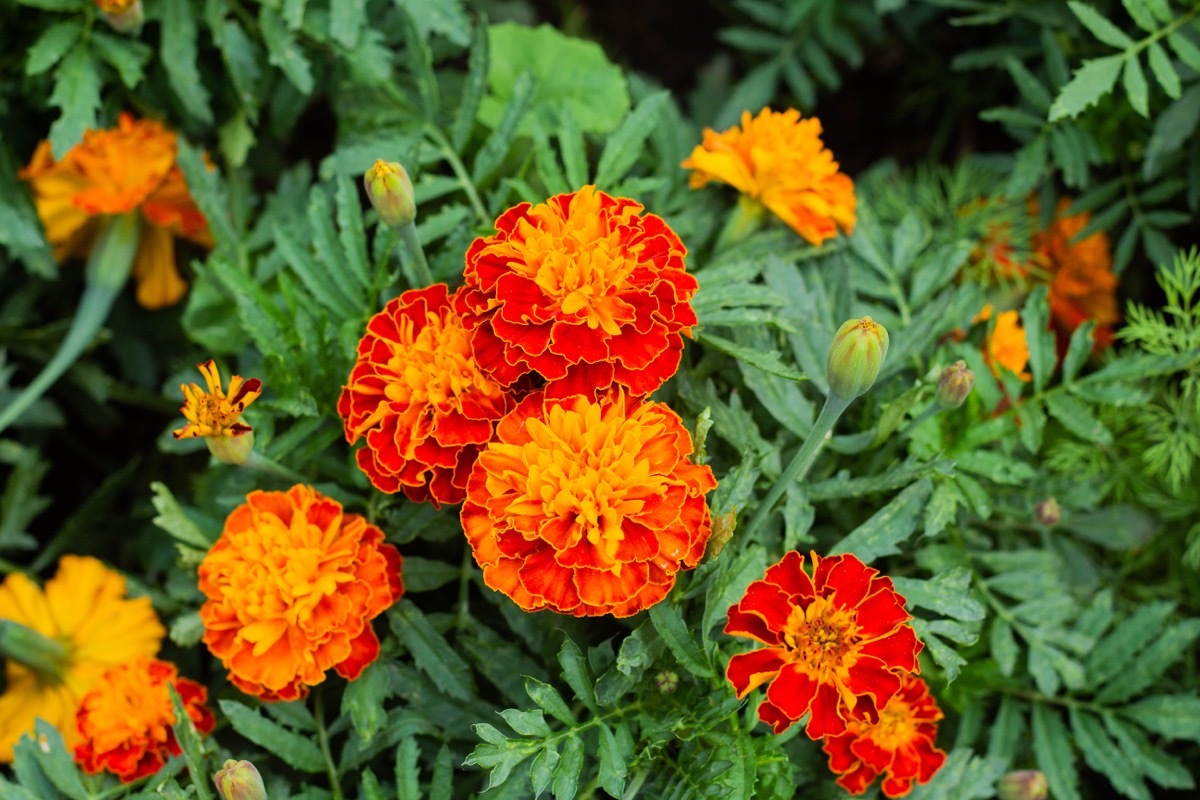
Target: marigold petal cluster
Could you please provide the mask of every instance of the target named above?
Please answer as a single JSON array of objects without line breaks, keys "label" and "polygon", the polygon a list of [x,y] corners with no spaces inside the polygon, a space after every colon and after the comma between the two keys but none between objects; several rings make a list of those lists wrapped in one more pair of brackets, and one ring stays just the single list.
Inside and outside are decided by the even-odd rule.
[{"label": "marigold petal cluster", "polygon": [[81,142],[56,161],[47,140],[39,144],[29,165],[19,175],[31,184],[35,204],[57,261],[88,255],[105,216],[140,212],[145,224],[131,271],[137,283],[136,300],[146,308],[160,308],[176,304],[187,288],[178,272],[174,258],[174,237],[182,237],[207,247],[213,246],[207,223],[189,193],[182,173],[176,165],[176,134],[155,120],[138,120],[124,112],[113,129],[88,131]]},{"label": "marigold petal cluster", "polygon": [[198,567],[199,587],[207,599],[199,611],[205,630],[202,640],[227,669],[232,683],[243,691],[269,701],[300,699],[332,669],[352,680],[379,655],[379,642],[370,622],[403,594],[400,572],[402,560],[394,546],[385,543],[382,531],[358,514],[344,513],[341,504],[302,484],[284,492],[254,491],[227,517],[222,534]]},{"label": "marigold petal cluster", "polygon": [[758,641],[766,647],[732,656],[726,674],[740,699],[759,686],[767,684],[765,699],[758,708],[759,718],[780,734],[808,712],[806,732],[813,739],[841,733],[856,715],[874,716],[900,690],[906,674],[918,671],[917,655],[923,647],[909,622],[904,598],[894,590],[891,580],[850,554],[820,558],[812,553],[813,573],[811,577],[803,570],[804,556],[792,550],[767,570],[763,579],[752,582],[741,600],[729,609],[725,633]]},{"label": "marigold petal cluster", "polygon": [[[1096,231],[1077,241],[1072,241],[1092,221],[1089,211],[1071,215],[1065,214],[1071,203],[1070,198],[1061,198],[1049,227],[1033,236],[1033,246],[1049,276],[1049,299],[1053,323],[1063,338],[1067,338],[1083,321],[1092,320],[1097,325],[1094,334],[1097,347],[1106,346],[1112,340],[1112,329],[1121,319],[1116,299],[1117,279],[1113,273],[1109,239],[1104,231]],[[1032,209],[1036,215],[1036,203]]]},{"label": "marigold petal cluster", "polygon": [[74,718],[81,699],[109,668],[145,656],[155,656],[166,632],[147,597],[127,598],[125,577],[93,558],[68,555],[61,558],[56,574],[41,588],[21,573],[11,573],[0,586],[0,618],[17,622],[67,646],[67,664],[62,676],[42,675],[12,660],[6,663],[4,690],[0,698],[0,762],[12,762],[13,747],[22,735],[33,732],[35,719],[41,718],[61,731],[69,748],[79,740]]},{"label": "marigold petal cluster", "polygon": [[547,608],[562,614],[628,616],[661,601],[672,588],[678,571],[697,566],[712,530],[704,495],[716,486],[710,468],[691,463],[692,439],[676,414],[662,404],[633,399],[620,392],[596,401],[582,395],[554,400],[538,393],[528,396],[498,424],[496,437],[480,454],[470,477],[461,516],[464,530],[488,586],[509,596],[528,612]]},{"label": "marigold petal cluster", "polygon": [[811,244],[818,245],[837,234],[838,228],[850,235],[856,223],[856,200],[853,181],[839,170],[838,164],[821,139],[822,126],[818,118],[802,119],[800,112],[792,108],[779,113],[765,107],[756,117],[743,111],[741,124],[720,133],[705,128],[702,142],[681,165],[693,171],[689,178],[691,188],[700,188],[711,180],[726,183],[765,206]]},{"label": "marigold petal cluster", "polygon": [[1031,381],[1031,375],[1025,370],[1029,360],[1029,352],[1025,329],[1021,323],[1019,312],[1015,310],[1007,310],[996,315],[994,326],[988,336],[984,352],[984,357],[994,375],[999,376],[1000,367],[1017,376],[1022,382]]},{"label": "marigold petal cluster", "polygon": [[648,214],[634,200],[612,197],[587,185],[577,192],[555,196],[536,207],[524,202],[504,213],[496,222],[497,234],[476,239],[466,254],[465,287],[455,302],[472,333],[472,346],[477,363],[499,383],[516,391],[541,388],[552,397],[599,393],[617,385],[636,395],[647,395],[665,382],[678,368],[685,336],[698,321],[689,302],[699,285],[685,270],[683,243],[659,216]]},{"label": "marigold petal cluster", "polygon": [[144,656],[108,670],[82,699],[76,715],[76,725],[81,741],[74,747],[75,759],[90,775],[108,770],[127,783],[158,771],[169,758],[180,754],[181,750],[172,729],[176,719],[168,687],[175,687],[190,720],[201,734],[211,733],[215,723],[214,716],[206,706],[207,690],[199,683],[178,676],[177,668],[170,663]]},{"label": "marigold petal cluster", "polygon": [[830,770],[839,775],[837,783],[853,796],[864,793],[877,777],[883,776],[882,791],[887,797],[896,798],[906,796],[916,783],[925,784],[945,762],[946,754],[935,745],[939,719],[944,715],[930,694],[927,685],[918,677],[906,676],[900,689],[879,711],[875,722],[858,719],[851,720],[843,733],[826,737],[822,749],[828,754]]},{"label": "marigold petal cluster", "polygon": [[236,374],[231,377],[228,390],[223,389],[220,373],[214,361],[210,359],[197,365],[205,380],[207,390],[194,383],[180,385],[186,401],[179,411],[188,420],[188,424],[172,432],[175,439],[203,437],[230,437],[241,436],[251,432],[252,428],[239,420],[241,413],[262,394],[262,382],[256,378],[245,380]]},{"label": "marigold petal cluster", "polygon": [[466,479],[480,447],[492,439],[494,424],[513,405],[509,394],[479,368],[471,346],[471,338],[442,283],[403,293],[372,318],[358,347],[358,356],[338,403],[347,442],[352,444],[363,438],[366,444],[357,454],[358,463],[376,488],[391,493],[401,490],[413,501],[431,499],[434,505],[460,503],[465,496]]}]

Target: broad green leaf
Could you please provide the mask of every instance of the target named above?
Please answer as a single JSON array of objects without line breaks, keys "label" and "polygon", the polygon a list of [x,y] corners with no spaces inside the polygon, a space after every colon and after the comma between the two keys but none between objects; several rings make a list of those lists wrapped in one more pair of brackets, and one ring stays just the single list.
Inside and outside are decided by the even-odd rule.
[{"label": "broad green leaf", "polygon": [[1116,48],[1125,49],[1132,47],[1135,43],[1132,39],[1090,5],[1076,0],[1068,0],[1068,5],[1071,11],[1090,32],[1100,41]]},{"label": "broad green leaf", "polygon": [[1057,800],[1080,800],[1075,754],[1071,744],[1071,736],[1058,711],[1044,703],[1034,703],[1032,710],[1032,722],[1033,750],[1039,768],[1047,777],[1053,797]]},{"label": "broad green leaf", "polygon": [[696,336],[699,341],[725,353],[744,363],[770,374],[794,381],[806,380],[807,375],[782,362],[779,351],[774,350],[762,351],[740,345],[726,338],[708,333],[701,333]]},{"label": "broad green leaf", "polygon": [[680,664],[692,675],[703,678],[714,678],[715,674],[705,654],[696,643],[677,606],[670,601],[663,601],[651,607],[650,618],[662,639]]},{"label": "broad green leaf", "polygon": [[516,709],[506,709],[499,712],[501,716],[513,731],[522,736],[545,738],[552,736],[553,732],[545,720],[543,712],[537,709],[524,711]]},{"label": "broad green leaf", "polygon": [[217,537],[206,534],[185,512],[166,485],[155,480],[150,486],[153,495],[152,503],[157,513],[152,522],[177,540],[187,545],[206,551],[211,548]]},{"label": "broad green leaf", "polygon": [[654,129],[669,102],[670,94],[666,91],[659,91],[651,94],[642,99],[636,107],[608,137],[597,166],[595,183],[601,190],[612,190],[633,166],[644,150],[644,143]]},{"label": "broad green leaf", "polygon": [[1094,770],[1104,775],[1121,794],[1133,800],[1151,800],[1151,796],[1143,781],[1136,763],[1125,760],[1118,746],[1110,739],[1098,717],[1070,706],[1069,711],[1070,726],[1085,762]]},{"label": "broad green leaf", "polygon": [[209,126],[213,121],[209,95],[202,81],[197,59],[197,16],[195,7],[186,0],[162,0],[161,10],[162,20],[162,31],[160,51],[160,61],[167,75],[168,83],[185,110],[197,120]]},{"label": "broad green leaf", "polygon": [[1051,107],[1048,119],[1052,122],[1069,117],[1074,117],[1090,106],[1098,102],[1100,98],[1111,92],[1122,69],[1124,57],[1119,55],[1086,60],[1075,73],[1071,80],[1060,92]]},{"label": "broad green leaf", "polygon": [[560,758],[559,751],[553,747],[544,747],[530,764],[530,777],[535,797],[541,795],[550,784],[555,769]]},{"label": "broad green leaf", "polygon": [[26,52],[25,74],[31,76],[40,74],[48,70],[60,61],[66,53],[79,39],[82,29],[82,21],[73,17],[53,24],[46,28]]},{"label": "broad green leaf", "polygon": [[628,736],[618,738],[607,725],[601,724],[599,728],[598,752],[599,770],[598,783],[610,796],[623,797],[628,771],[627,765],[633,756],[632,742]]},{"label": "broad green leaf", "polygon": [[458,567],[436,559],[428,559],[417,556],[404,556],[403,577],[405,591],[418,593],[437,589],[459,578],[460,571]]},{"label": "broad green leaf", "polygon": [[369,743],[387,722],[387,713],[383,704],[391,694],[388,668],[383,662],[377,660],[365,668],[358,678],[348,683],[342,698],[342,714],[348,714],[360,739],[365,743]]},{"label": "broad green leaf", "polygon": [[879,557],[900,553],[899,544],[907,540],[915,530],[932,491],[932,481],[928,478],[922,478],[899,493],[895,498],[842,540],[829,551],[830,555],[851,553],[868,565]]},{"label": "broad green leaf", "polygon": [[60,731],[40,718],[36,718],[34,734],[38,743],[32,750],[41,770],[55,787],[72,800],[89,800],[93,796],[84,785],[79,769],[75,765],[72,751],[68,750]]},{"label": "broad green leaf", "polygon": [[312,738],[298,734],[269,719],[264,718],[259,712],[233,700],[221,699],[218,703],[222,712],[236,732],[258,745],[279,756],[283,761],[296,769],[310,773],[320,773],[325,771],[325,762],[317,745]]},{"label": "broad green leaf", "polygon": [[100,103],[100,71],[94,55],[85,39],[81,39],[63,59],[56,72],[54,88],[49,99],[49,104],[62,110],[61,115],[51,126],[49,136],[52,152],[56,159],[62,159],[68,151],[82,140],[84,131],[98,128],[97,113]]},{"label": "broad green leaf", "polygon": [[1068,394],[1058,392],[1046,395],[1045,402],[1047,411],[1066,428],[1085,442],[1094,442],[1101,445],[1110,445],[1113,441],[1112,433],[1101,423],[1081,401]]},{"label": "broad green leaf", "polygon": [[1123,84],[1127,95],[1134,110],[1144,117],[1149,117],[1148,94],[1148,86],[1138,58],[1135,54],[1126,60],[1123,73]]},{"label": "broad green leaf", "polygon": [[1180,78],[1164,48],[1156,41],[1152,41],[1148,47],[1148,63],[1159,84],[1170,98],[1177,99],[1181,96],[1181,85]]},{"label": "broad green leaf", "polygon": [[403,599],[388,611],[388,619],[391,629],[412,654],[418,668],[432,679],[436,686],[450,696],[463,700],[471,698],[474,694],[468,665],[428,621],[415,604]]}]

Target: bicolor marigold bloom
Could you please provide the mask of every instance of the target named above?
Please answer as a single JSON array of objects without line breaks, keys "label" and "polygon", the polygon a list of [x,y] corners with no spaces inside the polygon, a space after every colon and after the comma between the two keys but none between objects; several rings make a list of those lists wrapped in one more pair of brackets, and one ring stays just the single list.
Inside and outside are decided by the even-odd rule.
[{"label": "bicolor marigold bloom", "polygon": [[1116,299],[1117,279],[1113,273],[1109,239],[1103,231],[1098,231],[1077,242],[1072,241],[1092,220],[1089,212],[1066,216],[1065,212],[1070,206],[1070,198],[1061,198],[1055,216],[1048,228],[1034,235],[1033,242],[1036,251],[1049,275],[1049,300],[1053,323],[1063,337],[1067,337],[1087,319],[1096,323],[1094,334],[1097,347],[1107,346],[1112,340],[1112,327],[1121,320]]},{"label": "bicolor marigold bloom", "polygon": [[759,718],[780,734],[807,713],[811,714],[805,731],[813,740],[843,732],[851,720],[863,717],[875,722],[877,713],[900,690],[905,674],[919,670],[917,655],[923,647],[910,624],[904,598],[895,591],[891,580],[850,554],[820,558],[813,552],[813,576],[803,571],[804,556],[792,550],[767,570],[763,579],[752,582],[741,600],[729,609],[725,634],[750,638],[767,646],[731,657],[726,673],[739,698],[767,683],[766,698],[758,707]]},{"label": "bicolor marigold bloom", "polygon": [[91,775],[104,771],[113,773],[126,783],[157,772],[169,758],[180,754],[181,750],[172,729],[176,719],[168,688],[174,686],[191,721],[201,734],[211,733],[215,723],[214,716],[206,706],[207,690],[199,683],[178,676],[177,668],[170,663],[144,656],[108,670],[83,698],[76,715],[76,724],[81,740],[74,748],[76,761]]},{"label": "bicolor marigold bloom", "polygon": [[699,284],[685,270],[686,249],[677,235],[656,215],[642,213],[644,207],[632,200],[612,197],[587,185],[575,193],[558,195],[535,207],[525,202],[504,213],[496,222],[497,234],[476,239],[466,253],[465,286],[455,303],[473,332],[472,345],[478,364],[503,386],[542,387],[551,398],[585,394],[595,397],[612,386],[623,386],[633,395],[647,395],[664,383],[678,368],[685,336],[698,321],[689,303]]},{"label": "bicolor marigold bloom", "polygon": [[13,747],[23,734],[33,732],[35,719],[40,717],[60,731],[69,748],[79,740],[74,718],[81,699],[110,667],[157,653],[166,632],[147,597],[127,598],[125,578],[95,558],[63,555],[55,575],[41,589],[22,573],[10,573],[0,586],[0,619],[13,621],[65,646],[65,660],[61,674],[42,674],[10,659],[5,667],[5,687],[0,699],[0,763],[13,761]]},{"label": "bicolor marigold bloom", "polygon": [[402,560],[394,546],[385,543],[382,531],[358,514],[344,513],[341,504],[301,484],[285,492],[253,491],[227,518],[222,534],[198,567],[199,588],[208,598],[199,611],[206,630],[202,640],[227,669],[232,683],[243,691],[269,701],[290,701],[306,696],[309,688],[324,681],[329,668],[351,681],[379,655],[379,643],[370,622],[403,594],[400,572]]},{"label": "bicolor marigold bloom", "polygon": [[548,608],[562,614],[629,616],[662,600],[674,585],[677,571],[697,566],[712,530],[704,495],[717,485],[709,468],[691,463],[692,439],[676,414],[662,404],[632,399],[621,393],[594,401],[581,395],[562,399],[548,399],[538,392],[526,398],[497,425],[496,438],[481,452],[468,482],[467,495],[461,514],[464,530],[488,586],[509,596],[526,612]]},{"label": "bicolor marigold bloom", "polygon": [[337,405],[349,444],[365,438],[365,446],[357,452],[357,462],[376,488],[391,493],[401,490],[412,500],[431,499],[434,505],[459,503],[464,499],[467,477],[480,447],[492,438],[495,421],[510,409],[511,401],[504,389],[481,371],[472,352],[470,335],[452,304],[444,283],[406,292],[372,318],[358,347],[358,357]]},{"label": "bicolor marigold bloom", "polygon": [[174,438],[219,437],[235,437],[250,433],[252,428],[239,420],[247,407],[262,394],[262,383],[256,378],[244,380],[238,375],[231,376],[228,390],[223,389],[219,370],[213,360],[208,360],[196,365],[206,381],[207,391],[195,383],[179,385],[186,401],[179,411],[189,422],[184,427],[173,431]]},{"label": "bicolor marigold bloom", "polygon": [[42,141],[20,176],[31,183],[36,207],[57,261],[88,255],[105,216],[139,212],[144,224],[131,272],[137,284],[136,297],[140,305],[153,309],[174,305],[187,290],[174,261],[174,237],[180,236],[209,248],[213,245],[207,222],[190,196],[181,170],[176,165],[176,134],[154,120],[136,120],[129,114],[121,113],[116,128],[85,133],[83,140],[56,162],[48,141]]},{"label": "bicolor marigold bloom", "polygon": [[711,180],[726,183],[765,206],[811,244],[817,245],[836,235],[839,227],[847,234],[852,233],[856,220],[856,200],[853,181],[839,170],[839,166],[821,140],[822,126],[818,118],[802,119],[799,111],[791,109],[778,113],[765,107],[755,118],[747,111],[743,112],[740,125],[718,133],[706,127],[702,142],[681,165],[693,171],[688,181],[692,188],[700,188]]},{"label": "bicolor marigold bloom", "polygon": [[999,368],[1003,368],[1014,374],[1024,383],[1032,379],[1026,369],[1029,359],[1029,353],[1025,330],[1020,321],[1019,311],[1008,310],[997,314],[993,329],[988,336],[984,351],[985,360],[995,375],[999,376]]},{"label": "bicolor marigold bloom", "polygon": [[927,686],[919,677],[907,676],[900,689],[878,713],[878,720],[874,723],[852,718],[843,733],[826,737],[822,748],[829,756],[829,768],[840,776],[836,782],[852,795],[862,794],[877,777],[883,776],[882,791],[887,797],[896,798],[906,796],[916,783],[927,783],[946,760],[945,753],[935,746],[938,723],[944,715],[930,694]]}]

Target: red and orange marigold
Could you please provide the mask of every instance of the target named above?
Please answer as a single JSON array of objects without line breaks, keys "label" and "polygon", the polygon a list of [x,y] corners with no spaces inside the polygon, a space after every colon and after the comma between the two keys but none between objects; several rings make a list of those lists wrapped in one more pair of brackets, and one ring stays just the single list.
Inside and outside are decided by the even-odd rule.
[{"label": "red and orange marigold", "polygon": [[758,710],[760,719],[780,734],[807,713],[811,714],[805,730],[812,739],[841,733],[858,714],[874,721],[876,709],[882,708],[900,690],[905,674],[918,671],[917,653],[923,648],[910,625],[904,598],[895,591],[891,580],[850,554],[820,558],[813,552],[813,576],[803,571],[804,556],[792,550],[767,570],[763,579],[752,582],[741,600],[729,609],[725,633],[757,640],[767,647],[732,656],[726,674],[740,699],[762,684],[769,684]]},{"label": "red and orange marigold", "polygon": [[172,728],[176,721],[168,687],[174,686],[190,719],[199,732],[206,734],[212,731],[215,721],[212,713],[204,706],[208,691],[199,683],[180,677],[174,664],[147,657],[142,657],[108,670],[83,698],[76,714],[76,724],[81,741],[75,746],[75,759],[90,775],[105,771],[113,773],[126,783],[157,772],[169,758],[182,753]]},{"label": "red and orange marigold", "polygon": [[472,344],[478,363],[505,387],[544,388],[550,398],[584,393],[594,397],[616,384],[636,395],[650,394],[677,371],[683,345],[682,339],[698,321],[689,303],[698,282],[684,270],[685,245],[663,220],[633,200],[612,197],[587,185],[577,192],[555,196],[536,207],[524,202],[504,213],[496,222],[497,234],[476,239],[467,251],[464,288],[456,304],[473,332]]},{"label": "red and orange marigold", "polygon": [[704,495],[716,486],[710,468],[689,462],[693,442],[677,415],[662,404],[635,399],[618,392],[595,401],[582,395],[552,400],[538,392],[526,398],[498,424],[496,438],[482,451],[469,479],[461,521],[487,585],[506,594],[528,612],[547,608],[563,614],[629,616],[662,600],[674,585],[677,571],[697,566],[712,530]]},{"label": "red and orange marigold", "polygon": [[[1091,214],[1087,212],[1071,215],[1065,213],[1071,202],[1068,197],[1059,201],[1054,218],[1046,229],[1034,235],[1033,244],[1043,266],[1049,272],[1049,300],[1053,324],[1064,341],[1087,319],[1096,323],[1094,335],[1097,348],[1108,345],[1112,339],[1112,328],[1121,320],[1116,298],[1117,278],[1113,273],[1109,239],[1103,231],[1097,231],[1078,241],[1072,241],[1091,221]],[[1038,212],[1035,203],[1031,211]]]},{"label": "red and orange marigold", "polygon": [[254,491],[228,516],[222,534],[198,567],[199,588],[208,598],[199,611],[205,627],[204,642],[229,671],[230,681],[243,691],[269,701],[304,698],[309,687],[323,682],[330,667],[347,680],[356,678],[379,654],[379,643],[370,622],[403,594],[400,572],[402,560],[394,546],[384,543],[382,531],[358,514],[344,513],[341,504],[302,484],[283,492]]},{"label": "red and orange marigold", "polygon": [[402,490],[412,500],[431,499],[434,505],[460,503],[464,497],[467,476],[481,445],[491,440],[494,424],[512,404],[504,389],[480,371],[471,348],[470,335],[452,304],[445,284],[405,292],[372,318],[358,347],[358,357],[337,404],[348,443],[365,439],[365,446],[357,452],[357,462],[376,488],[391,493]]},{"label": "red and orange marigold", "polygon": [[938,723],[943,714],[930,694],[927,686],[919,677],[907,676],[900,689],[878,713],[878,721],[873,723],[857,719],[851,720],[842,734],[827,736],[822,747],[828,755],[831,770],[839,775],[837,783],[852,795],[862,794],[877,777],[884,776],[882,790],[887,797],[896,798],[907,795],[915,783],[926,784],[945,761],[945,753],[935,746]]}]

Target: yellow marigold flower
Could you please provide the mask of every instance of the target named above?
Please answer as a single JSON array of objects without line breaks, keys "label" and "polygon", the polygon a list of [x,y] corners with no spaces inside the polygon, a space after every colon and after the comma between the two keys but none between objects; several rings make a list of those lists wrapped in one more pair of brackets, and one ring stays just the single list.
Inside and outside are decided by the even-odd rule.
[{"label": "yellow marigold flower", "polygon": [[240,421],[240,415],[262,392],[260,379],[254,378],[244,381],[241,376],[233,375],[230,380],[228,391],[223,390],[219,371],[214,360],[210,359],[197,365],[207,384],[207,392],[196,384],[181,384],[181,389],[185,397],[185,403],[180,412],[188,419],[188,424],[172,433],[174,438],[219,437],[234,437],[250,433],[253,429]]},{"label": "yellow marigold flower", "polygon": [[756,118],[745,110],[740,125],[720,133],[707,128],[703,131],[703,141],[681,165],[693,171],[689,179],[691,188],[700,188],[710,181],[719,181],[732,186],[769,209],[809,242],[816,245],[836,235],[838,227],[849,235],[856,224],[856,199],[852,179],[839,171],[839,166],[821,140],[821,123],[817,118],[801,119],[800,111],[793,109],[777,113],[765,107]]},{"label": "yellow marigold flower", "polygon": [[1029,358],[1029,353],[1025,330],[1019,319],[1019,313],[1015,310],[1008,310],[997,315],[995,325],[988,338],[985,351],[985,358],[992,370],[993,374],[999,375],[998,367],[1002,367],[1013,373],[1022,381],[1032,380],[1030,374],[1025,371]]},{"label": "yellow marigold flower", "polygon": [[33,732],[35,718],[42,718],[60,730],[69,749],[80,739],[74,722],[81,699],[110,667],[157,653],[165,632],[148,598],[127,599],[125,578],[92,557],[65,556],[60,560],[57,574],[40,589],[28,577],[12,572],[0,586],[0,619],[13,621],[65,646],[66,662],[62,675],[43,675],[11,659],[6,665],[4,694],[0,696],[0,762],[12,762],[14,745],[23,734]]},{"label": "yellow marigold flower", "polygon": [[35,204],[58,261],[89,254],[104,217],[140,211],[144,225],[132,272],[137,284],[137,301],[146,308],[160,308],[175,304],[187,290],[174,262],[174,236],[181,236],[209,248],[213,245],[207,222],[191,198],[181,171],[176,165],[176,134],[154,120],[137,120],[123,112],[116,128],[85,133],[83,141],[56,162],[48,141],[40,142],[29,165],[19,175],[31,183]]}]

